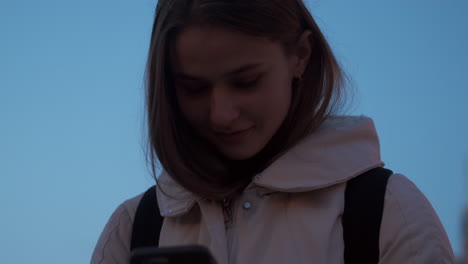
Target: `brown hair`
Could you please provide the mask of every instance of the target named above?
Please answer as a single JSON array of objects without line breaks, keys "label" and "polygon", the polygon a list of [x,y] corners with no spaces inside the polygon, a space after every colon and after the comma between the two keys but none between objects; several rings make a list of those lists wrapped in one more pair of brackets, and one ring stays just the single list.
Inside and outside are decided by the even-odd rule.
[{"label": "brown hair", "polygon": [[[148,157],[155,179],[157,159],[171,177],[182,186],[198,196],[218,200],[233,196],[242,191],[256,173],[262,170],[287,150],[318,127],[340,107],[344,75],[319,27],[301,0],[159,0],[153,27],[146,73],[148,138]],[[242,161],[229,161],[212,146],[196,134],[181,114],[173,85],[169,54],[174,44],[175,36],[188,25],[209,26],[217,26],[260,37],[265,37],[283,44],[285,51],[290,50],[304,31],[309,29],[312,33],[310,38],[312,53],[302,79],[292,81],[294,87],[291,105],[288,115],[279,129],[262,151],[250,159]]]}]

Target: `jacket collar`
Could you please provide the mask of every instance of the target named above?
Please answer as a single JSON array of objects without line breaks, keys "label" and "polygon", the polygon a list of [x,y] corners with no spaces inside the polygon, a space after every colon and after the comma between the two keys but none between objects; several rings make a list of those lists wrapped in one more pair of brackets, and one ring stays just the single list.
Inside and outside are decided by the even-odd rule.
[{"label": "jacket collar", "polygon": [[[380,145],[373,121],[367,117],[361,116],[357,117],[351,116],[336,116],[328,119],[318,130],[311,134],[281,156],[261,173],[254,177],[253,184],[272,191],[289,192],[304,192],[323,188],[348,181],[348,180],[361,174],[370,169],[384,165],[380,158]],[[158,184],[163,188],[158,190],[158,202],[162,216],[176,216],[186,213],[196,202],[196,197],[173,180],[167,173],[163,172],[158,179]]]}]

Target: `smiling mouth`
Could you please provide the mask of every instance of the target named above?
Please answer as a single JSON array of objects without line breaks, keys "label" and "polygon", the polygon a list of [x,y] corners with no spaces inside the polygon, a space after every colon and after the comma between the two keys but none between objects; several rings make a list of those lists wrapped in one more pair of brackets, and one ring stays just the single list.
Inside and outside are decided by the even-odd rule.
[{"label": "smiling mouth", "polygon": [[245,137],[252,129],[252,127],[249,127],[249,128],[232,132],[224,133],[215,133],[218,138],[225,142],[234,143],[242,141]]}]

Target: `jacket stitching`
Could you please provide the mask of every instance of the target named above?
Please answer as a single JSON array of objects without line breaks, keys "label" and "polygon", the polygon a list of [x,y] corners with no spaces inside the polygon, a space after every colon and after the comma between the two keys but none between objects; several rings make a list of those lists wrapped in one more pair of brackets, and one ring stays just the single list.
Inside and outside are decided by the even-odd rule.
[{"label": "jacket stitching", "polygon": [[343,183],[345,183],[351,179],[356,177],[367,171],[381,166],[383,162],[379,160],[377,161],[370,162],[365,165],[364,165],[353,174],[347,178],[343,178],[323,184],[319,185],[314,185],[309,187],[297,188],[298,191],[296,191],[290,190],[294,188],[286,188],[282,189],[274,186],[271,184],[266,184],[255,182],[256,181],[260,180],[260,178],[254,181],[255,185],[262,187],[279,192],[293,193],[300,192],[306,192],[323,189],[332,186]]},{"label": "jacket stitching", "polygon": [[[402,220],[403,218],[404,225],[402,226],[407,226],[408,222],[406,215],[404,212],[404,210],[402,208],[401,203],[396,194],[392,190],[392,188],[390,188],[390,184],[388,184],[387,192],[389,193],[389,197],[391,197],[394,199],[395,203],[399,210]],[[415,249],[414,242],[414,238],[415,237],[411,236],[410,244],[412,253],[413,252],[415,252],[415,255],[418,256],[420,255],[418,251],[418,250]],[[411,261],[411,263],[415,263],[413,258]],[[396,178],[394,177],[390,177],[390,180]]]},{"label": "jacket stitching", "polygon": [[[411,189],[411,191],[418,194],[423,202],[421,204],[427,211],[432,213],[430,215],[432,219],[437,219],[437,216],[434,211],[430,205],[429,201],[427,199],[415,185],[415,184],[411,182],[412,183],[407,186]],[[432,232],[429,233],[433,241],[439,241],[438,237],[442,238],[446,236],[441,232],[441,229],[434,225],[434,224],[431,220],[430,225]],[[435,249],[436,248],[437,249],[439,253],[434,255],[440,256],[444,256],[443,251],[444,251],[442,246],[441,243],[436,243]],[[402,184],[404,184],[403,178],[398,178],[395,180],[397,180]],[[416,252],[419,253],[419,251]],[[419,255],[421,254],[416,254]]]},{"label": "jacket stitching", "polygon": [[98,264],[100,264],[103,262],[104,258],[104,254],[105,250],[108,245],[109,244],[111,235],[115,230],[118,226],[120,226],[122,215],[127,212],[126,211],[124,207],[123,209],[121,206],[121,213],[120,211],[118,215],[118,219],[117,223],[113,226],[112,227],[108,233],[107,238],[102,248],[99,261],[98,260]]}]

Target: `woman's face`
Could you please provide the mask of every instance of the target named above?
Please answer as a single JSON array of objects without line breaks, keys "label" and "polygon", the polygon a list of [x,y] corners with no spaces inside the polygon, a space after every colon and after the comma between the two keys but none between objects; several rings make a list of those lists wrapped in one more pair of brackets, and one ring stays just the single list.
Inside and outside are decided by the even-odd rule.
[{"label": "woman's face", "polygon": [[287,115],[290,107],[292,92],[292,79],[298,75],[298,56],[287,56],[280,44],[264,38],[258,38],[219,28],[195,27],[188,27],[177,36],[175,44],[175,55],[172,62],[177,99],[182,114],[192,127],[229,159],[236,160],[248,159],[263,149],[278,129]]}]

